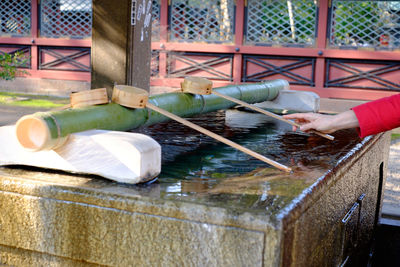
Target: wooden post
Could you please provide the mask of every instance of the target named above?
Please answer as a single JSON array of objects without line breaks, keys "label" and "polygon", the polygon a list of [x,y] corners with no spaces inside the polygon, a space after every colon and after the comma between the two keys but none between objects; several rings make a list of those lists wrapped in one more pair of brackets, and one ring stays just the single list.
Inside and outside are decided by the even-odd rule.
[{"label": "wooden post", "polygon": [[150,91],[151,59],[151,42],[152,10],[152,0],[131,0],[131,11],[130,22],[128,56],[127,83],[129,85],[141,88],[147,91]]},{"label": "wooden post", "polygon": [[91,88],[106,88],[110,96],[112,89],[115,84],[127,84],[140,87],[149,91],[150,83],[150,71],[151,49],[150,45],[151,35],[151,0],[118,0],[114,1],[102,0],[93,0],[93,18],[92,39],[91,62],[92,71],[91,76]]},{"label": "wooden post", "polygon": [[240,84],[242,81],[242,71],[243,57],[241,49],[243,45],[244,39],[244,31],[243,26],[245,23],[245,8],[246,0],[236,0],[236,11],[235,34],[234,40],[235,46],[235,50],[233,62],[233,84]]}]

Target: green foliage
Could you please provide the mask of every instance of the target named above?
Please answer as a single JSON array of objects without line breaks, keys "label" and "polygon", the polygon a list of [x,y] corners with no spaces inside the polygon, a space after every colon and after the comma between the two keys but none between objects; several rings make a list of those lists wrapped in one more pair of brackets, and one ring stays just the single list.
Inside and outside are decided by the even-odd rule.
[{"label": "green foliage", "polygon": [[[260,12],[258,12],[256,22],[263,33],[258,42],[267,43],[278,43],[282,44],[297,43],[309,44],[313,43],[315,32],[316,23],[315,22],[317,14],[316,2],[309,0],[277,1],[267,0],[263,0],[260,5]],[[291,8],[289,9],[288,3],[290,3]]]},{"label": "green foliage", "polygon": [[17,74],[28,74],[27,72],[23,70],[19,70],[18,67],[22,67],[26,65],[27,59],[22,52],[16,52],[18,53],[11,54],[5,53],[0,55],[0,79],[9,80],[10,80],[14,79]]},{"label": "green foliage", "polygon": [[335,38],[337,42],[343,45],[360,45],[360,43],[375,44],[379,34],[379,28],[382,27],[381,22],[378,21],[380,17],[385,16],[384,11],[379,5],[379,2],[365,1],[350,2],[342,1],[338,1],[335,10]]}]

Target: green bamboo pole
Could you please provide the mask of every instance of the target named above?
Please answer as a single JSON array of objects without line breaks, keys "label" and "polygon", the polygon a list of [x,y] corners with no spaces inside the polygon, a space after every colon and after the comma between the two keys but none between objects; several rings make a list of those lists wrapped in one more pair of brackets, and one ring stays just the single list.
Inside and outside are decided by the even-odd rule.
[{"label": "green bamboo pole", "polygon": [[[33,150],[52,149],[58,146],[62,145],[63,141],[69,134],[94,129],[112,130],[123,131],[130,130],[145,125],[150,125],[168,120],[170,119],[160,114],[149,109],[132,109],[124,107],[114,103],[109,104],[86,107],[49,112],[40,112],[22,117],[17,123],[16,127],[17,137],[23,147]],[[181,117],[189,117],[204,113],[229,108],[237,104],[214,95],[195,95],[187,93],[168,93],[151,96],[148,102]],[[255,84],[232,85],[213,89],[225,95],[233,97],[248,103],[256,103],[275,99],[278,95],[280,90],[289,88],[286,80],[273,80]],[[44,137],[32,129],[41,129],[40,132],[46,132]]]}]

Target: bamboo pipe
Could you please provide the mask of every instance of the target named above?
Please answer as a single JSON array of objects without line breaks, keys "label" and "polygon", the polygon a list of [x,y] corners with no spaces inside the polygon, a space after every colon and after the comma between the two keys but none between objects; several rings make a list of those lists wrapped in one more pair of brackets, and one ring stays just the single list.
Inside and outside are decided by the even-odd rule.
[{"label": "bamboo pipe", "polygon": [[262,155],[244,147],[232,141],[210,131],[189,121],[182,118],[159,107],[148,102],[148,96],[146,91],[142,89],[130,86],[121,86],[118,88],[114,88],[112,100],[116,103],[131,108],[144,108],[146,107],[182,124],[200,132],[225,144],[243,152],[262,161],[275,167],[279,169],[288,172],[292,172],[291,168],[288,167],[270,159]]},{"label": "bamboo pipe", "polygon": [[[274,118],[287,123],[293,126],[300,127],[298,123],[283,118],[283,117],[250,104],[230,96],[221,93],[212,89],[212,82],[207,79],[199,77],[187,77],[181,85],[181,88],[183,92],[198,94],[204,95],[213,94],[228,100],[235,103],[256,111],[263,114]],[[315,130],[311,130],[310,132],[330,140],[334,140],[334,137],[328,134],[323,133]]]},{"label": "bamboo pipe", "polygon": [[[150,125],[168,120],[170,119],[157,112],[154,112],[149,109],[130,109],[114,103],[108,104],[46,112],[39,112],[22,117],[16,124],[16,134],[20,144],[25,148],[32,151],[47,150],[53,149],[60,146],[66,141],[69,134],[94,129],[125,131],[133,129],[145,125]],[[218,110],[230,108],[236,104],[213,95],[206,95],[202,96],[183,93],[178,93],[170,93],[151,96],[149,102],[161,108],[181,117],[189,117]],[[288,83],[283,80],[275,80],[257,84],[234,85],[217,88],[215,90],[222,93],[236,98],[249,103],[254,103],[272,100],[277,97],[279,91],[288,88]]]}]

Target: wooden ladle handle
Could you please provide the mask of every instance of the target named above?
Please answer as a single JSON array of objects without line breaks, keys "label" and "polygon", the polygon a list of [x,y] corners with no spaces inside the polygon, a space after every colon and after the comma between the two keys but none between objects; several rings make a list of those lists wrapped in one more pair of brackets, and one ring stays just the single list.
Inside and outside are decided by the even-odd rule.
[{"label": "wooden ladle handle", "polygon": [[[290,120],[284,119],[283,117],[273,113],[265,110],[253,105],[251,105],[245,102],[220,93],[216,91],[213,91],[213,95],[214,94],[218,96],[246,107],[261,113],[279,120],[287,123],[293,126],[300,127],[300,125]],[[327,134],[313,130],[309,132],[319,135],[330,140],[334,140],[334,137],[328,134]]]},{"label": "wooden ladle handle", "polygon": [[185,125],[202,133],[230,146],[243,152],[262,161],[267,163],[279,169],[288,172],[292,172],[291,168],[288,167],[270,159],[262,155],[257,153],[223,137],[208,130],[193,123],[174,114],[169,112],[149,103],[147,103],[146,107],[151,109],[167,117]]}]

